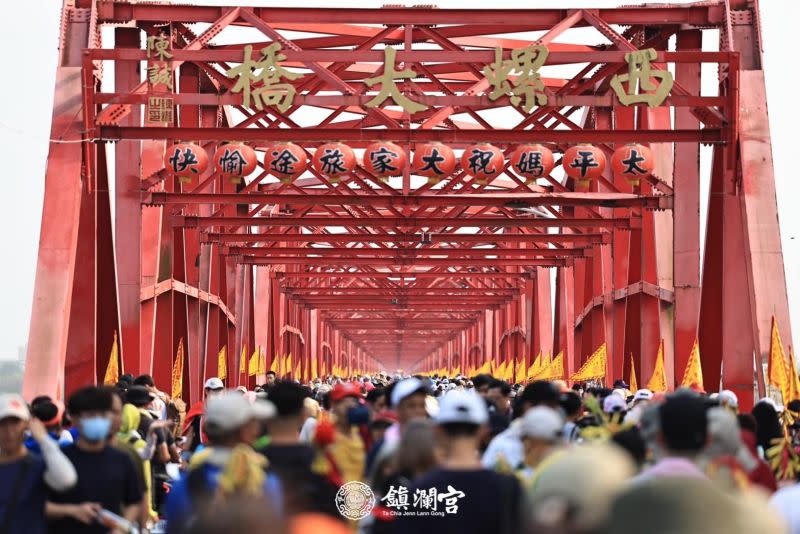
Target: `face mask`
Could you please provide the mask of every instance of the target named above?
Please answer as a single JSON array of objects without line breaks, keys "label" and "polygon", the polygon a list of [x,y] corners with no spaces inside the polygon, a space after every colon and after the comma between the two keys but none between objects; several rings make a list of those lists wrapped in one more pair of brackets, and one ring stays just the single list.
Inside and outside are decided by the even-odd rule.
[{"label": "face mask", "polygon": [[348,421],[350,425],[361,425],[369,423],[369,409],[365,406],[356,406],[348,409],[347,414]]},{"label": "face mask", "polygon": [[110,418],[97,416],[88,418],[82,419],[80,427],[80,435],[90,442],[99,442],[105,440],[110,432],[111,422]]}]

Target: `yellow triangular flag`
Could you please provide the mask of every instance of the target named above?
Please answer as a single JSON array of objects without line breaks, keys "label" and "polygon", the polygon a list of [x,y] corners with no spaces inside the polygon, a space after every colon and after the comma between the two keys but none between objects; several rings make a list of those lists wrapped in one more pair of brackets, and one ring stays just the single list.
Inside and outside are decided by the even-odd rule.
[{"label": "yellow triangular flag", "polygon": [[788,357],[788,371],[790,390],[789,395],[789,399],[783,399],[787,405],[789,401],[800,398],[800,379],[798,376],[797,364],[794,358],[793,352],[790,346]]},{"label": "yellow triangular flag", "polygon": [[514,383],[520,383],[524,381],[527,369],[525,362],[525,355],[515,361]]},{"label": "yellow triangular flag", "polygon": [[652,376],[646,384],[646,388],[653,392],[667,392],[667,385],[664,361],[664,341],[661,340],[658,351],[655,365]]},{"label": "yellow triangular flag", "polygon": [[183,339],[180,338],[172,371],[172,380],[171,397],[175,399],[181,398],[183,390],[183,379],[184,357]]},{"label": "yellow triangular flag", "polygon": [[494,374],[492,375],[499,379],[505,379],[506,373],[506,361],[504,360],[496,369]]},{"label": "yellow triangular flag", "polygon": [[114,331],[112,346],[104,379],[104,385],[116,385],[119,380],[119,353],[117,333],[118,332]]},{"label": "yellow triangular flag", "polygon": [[297,360],[294,370],[292,379],[296,380],[300,380],[302,379],[301,374],[301,361],[298,357],[298,362]]},{"label": "yellow triangular flag", "polygon": [[226,351],[227,349],[225,345],[220,350],[218,354],[218,371],[217,376],[222,380],[227,379],[227,362],[226,360],[227,356]]},{"label": "yellow triangular flag", "polygon": [[317,359],[312,357],[311,362],[311,374],[310,379],[313,380],[319,377],[318,372],[318,368]]},{"label": "yellow triangular flag", "polygon": [[293,369],[292,366],[292,357],[291,353],[290,353],[285,356],[282,372],[283,375],[287,375],[291,373]]},{"label": "yellow triangular flag", "polygon": [[261,349],[256,349],[252,354],[249,359],[248,366],[248,376],[257,376],[259,369],[259,350]]},{"label": "yellow triangular flag", "polygon": [[265,375],[267,370],[266,369],[266,354],[264,354],[262,349],[259,345],[258,352],[258,375]]},{"label": "yellow triangular flag", "polygon": [[560,352],[537,377],[537,379],[544,380],[558,380],[564,378],[564,373],[563,352]]},{"label": "yellow triangular flag", "polygon": [[487,359],[476,371],[476,375],[479,374],[489,374],[491,370],[491,362]]},{"label": "yellow triangular flag", "polygon": [[630,379],[629,383],[630,391],[635,392],[639,389],[638,384],[636,379],[635,364],[633,356],[633,353],[630,354],[631,360]]},{"label": "yellow triangular flag", "polygon": [[529,381],[533,381],[536,375],[541,368],[542,354],[543,353],[539,352],[534,360],[531,364],[527,371],[526,378]]},{"label": "yellow triangular flag", "polygon": [[607,347],[604,341],[587,360],[576,373],[571,376],[569,380],[576,382],[583,382],[600,378],[605,378],[607,366]]},{"label": "yellow triangular flag", "polygon": [[681,387],[690,387],[694,386],[700,389],[704,389],[703,379],[698,339],[695,339],[690,355],[681,383]]},{"label": "yellow triangular flag", "polygon": [[461,374],[460,365],[454,368],[452,372],[452,376],[457,376]]},{"label": "yellow triangular flag", "polygon": [[247,349],[246,345],[243,345],[241,354],[240,359],[240,366],[239,370],[240,374],[243,374],[247,372],[247,359],[246,352],[247,354]]},{"label": "yellow triangular flag", "polygon": [[779,389],[783,399],[783,403],[787,405],[791,392],[791,386],[787,366],[787,359],[783,347],[775,316],[772,320],[770,351],[769,368],[768,373],[769,383]]}]

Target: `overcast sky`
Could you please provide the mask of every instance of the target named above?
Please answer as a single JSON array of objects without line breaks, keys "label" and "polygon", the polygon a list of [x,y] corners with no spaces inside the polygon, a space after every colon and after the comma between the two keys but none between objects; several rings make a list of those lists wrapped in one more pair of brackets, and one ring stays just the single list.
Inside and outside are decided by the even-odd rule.
[{"label": "overcast sky", "polygon": [[[42,207],[45,168],[51,120],[61,1],[55,0],[27,0],[6,3],[0,29],[0,45],[6,66],[5,82],[0,87],[0,152],[6,173],[6,202],[0,214],[4,240],[0,266],[3,305],[0,311],[0,359],[15,358],[19,347],[27,343]],[[798,90],[794,67],[784,61],[793,57],[796,21],[800,19],[800,2],[777,0],[761,0],[761,16],[764,44],[764,58],[783,247],[793,331],[800,332],[800,285],[796,282],[800,269],[800,238],[800,211],[796,207],[800,184],[791,162],[798,149],[792,138],[798,111],[794,107]],[[609,7],[634,4],[634,0],[626,1],[593,0],[589,1],[494,0],[490,2],[471,0],[441,0],[437,2],[406,2],[406,5],[436,3],[440,8],[517,7]],[[371,0],[355,2],[341,0],[321,1],[243,1],[235,2],[195,2],[206,4],[270,5],[379,7],[386,3],[402,3]],[[783,343],[790,343],[785,333]],[[705,181],[701,188],[708,189]],[[671,3],[688,3],[678,0]]]}]

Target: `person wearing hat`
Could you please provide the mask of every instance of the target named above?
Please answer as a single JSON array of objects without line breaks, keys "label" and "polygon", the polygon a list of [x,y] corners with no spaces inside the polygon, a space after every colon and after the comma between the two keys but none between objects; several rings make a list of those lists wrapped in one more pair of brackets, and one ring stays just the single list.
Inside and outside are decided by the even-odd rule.
[{"label": "person wearing hat", "polygon": [[412,377],[401,381],[394,384],[389,393],[390,407],[395,413],[397,417],[397,423],[388,428],[385,435],[385,441],[391,442],[399,441],[403,426],[412,419],[427,417],[425,401],[430,389],[421,379]]},{"label": "person wearing hat", "polygon": [[563,440],[564,418],[555,410],[546,406],[539,406],[529,409],[522,418],[521,425],[519,430],[524,452],[524,459],[521,467],[515,471],[527,490],[532,487],[541,465],[551,456],[557,457],[557,451],[561,450]]},{"label": "person wearing hat", "polygon": [[[529,491],[529,509],[532,513],[533,527],[529,532],[559,532],[575,534],[585,533],[614,532],[603,528],[608,520],[612,504],[617,494],[626,488],[635,469],[627,455],[615,446],[607,443],[589,443],[576,447],[568,448],[548,463],[545,469],[541,469],[534,486]],[[650,532],[644,524],[641,532]]]},{"label": "person wearing hat", "polygon": [[363,479],[365,472],[366,455],[364,442],[358,426],[367,424],[369,420],[368,408],[360,404],[362,398],[360,386],[350,382],[342,382],[335,385],[329,394],[332,419],[318,421],[314,433],[313,441],[319,448],[322,454],[315,466],[316,471],[324,474],[333,482],[338,485],[353,481],[359,481]]},{"label": "person wearing hat", "polygon": [[88,386],[75,391],[68,399],[67,411],[72,421],[79,428],[79,439],[73,444],[65,447],[61,450],[74,467],[77,474],[77,483],[67,491],[49,493],[47,506],[48,526],[50,532],[70,534],[91,534],[108,532],[107,528],[97,522],[99,511],[105,510],[123,517],[130,522],[137,522],[142,516],[142,505],[145,492],[141,475],[129,453],[112,445],[112,435],[114,412],[114,395],[111,389],[106,387]]},{"label": "person wearing hat", "polygon": [[[54,439],[49,436],[42,422],[32,418],[23,398],[14,394],[1,394],[0,399],[0,482],[0,524],[7,534],[43,534],[47,532],[45,517],[45,505],[48,489],[59,491],[67,490],[76,483],[77,477],[75,469],[63,453]],[[42,454],[32,454],[25,445],[25,433],[28,429],[37,443]]]},{"label": "person wearing hat", "polygon": [[[53,400],[47,396],[42,396],[34,399],[31,404],[30,409],[31,417],[40,421],[44,424],[49,436],[57,442],[60,446],[64,446],[74,442],[74,439],[69,431],[63,429],[63,424],[65,408],[63,403],[57,400]],[[32,452],[40,454],[38,442],[33,436],[29,436],[25,442],[25,446]]]},{"label": "person wearing hat", "polygon": [[516,399],[514,407],[514,417],[509,427],[492,439],[482,457],[482,462],[485,467],[509,473],[520,467],[524,459],[524,451],[520,434],[521,418],[528,410],[537,406],[547,406],[554,409],[559,408],[560,393],[553,383],[548,381],[539,380],[528,384]]},{"label": "person wearing hat", "polygon": [[434,419],[442,451],[441,465],[417,479],[408,491],[409,496],[422,491],[439,496],[435,509],[440,515],[421,516],[417,515],[404,515],[397,518],[397,531],[419,534],[438,534],[442,532],[510,534],[524,531],[523,514],[523,492],[516,477],[498,473],[482,467],[478,453],[482,434],[488,431],[488,412],[484,400],[476,393],[453,391],[441,399],[440,410]]},{"label": "person wearing hat", "polygon": [[206,437],[203,431],[204,426],[202,421],[202,417],[205,409],[205,402],[212,397],[223,393],[225,388],[222,380],[217,377],[212,377],[207,379],[204,385],[204,399],[195,403],[186,414],[183,427],[181,434],[186,440],[188,444],[188,449],[193,452],[201,445],[206,444]]},{"label": "person wearing hat", "polygon": [[384,447],[392,448],[399,442],[404,426],[413,419],[427,417],[426,400],[430,389],[428,385],[418,378],[412,377],[393,383],[388,389],[387,393],[390,407],[396,416],[396,421],[386,429],[381,440],[373,443],[368,453],[366,463],[367,473],[371,470],[375,459]]},{"label": "person wearing hat", "polygon": [[276,408],[270,401],[258,400],[252,404],[239,393],[232,391],[211,396],[207,401],[203,420],[204,430],[208,438],[208,447],[193,456],[188,471],[172,488],[167,498],[166,506],[167,534],[184,532],[188,525],[192,523],[201,509],[207,511],[210,506],[224,504],[224,498],[228,495],[239,497],[267,496],[272,503],[281,503],[282,487],[280,480],[276,475],[266,472],[267,460],[250,446],[259,436],[263,422],[276,416]]}]

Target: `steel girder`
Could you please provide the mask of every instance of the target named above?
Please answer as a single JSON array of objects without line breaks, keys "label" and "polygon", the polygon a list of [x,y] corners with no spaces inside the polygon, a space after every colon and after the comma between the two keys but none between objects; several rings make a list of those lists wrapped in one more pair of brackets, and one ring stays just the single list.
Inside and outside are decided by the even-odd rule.
[{"label": "steel girder", "polygon": [[[104,376],[114,332],[118,332],[125,371],[153,374],[160,388],[169,389],[177,346],[184,347],[184,397],[197,400],[203,378],[216,374],[220,349],[225,348],[229,385],[258,379],[240,371],[241,358],[261,350],[269,367],[278,355],[293,354],[293,373],[308,379],[315,359],[318,372],[347,374],[381,368],[473,370],[489,359],[528,365],[537,354],[564,352],[568,374],[603,341],[610,347],[608,378],[628,377],[632,360],[641,385],[649,377],[662,339],[670,385],[679,379],[701,322],[700,343],[707,389],[722,384],[737,391],[745,407],[751,400],[754,369],[760,389],[772,315],[791,344],[760,57],[757,4],[744,2],[665,5],[592,10],[501,10],[257,8],[126,3],[112,0],[66,0],[52,130],[70,143],[51,143],[24,393],[58,395]],[[609,156],[621,142],[648,142],[657,159],[656,173],[635,187],[608,171],[586,191],[557,174],[527,183],[509,167],[490,184],[477,184],[460,170],[440,184],[416,182],[409,174],[385,183],[360,167],[336,185],[312,169],[289,185],[273,181],[262,164],[243,184],[231,184],[211,170],[183,184],[162,166],[166,142],[192,139],[212,152],[221,140],[247,141],[260,153],[272,142],[291,141],[308,150],[325,141],[346,141],[358,150],[373,141],[395,141],[408,151],[416,142],[441,141],[460,149],[472,142],[494,142],[508,155],[516,143],[538,141],[558,152],[577,142],[594,142]],[[241,61],[243,45],[224,42],[230,26],[258,29],[257,49],[279,40],[287,67],[305,75],[292,83],[297,97],[288,110],[246,108],[223,71]],[[525,114],[505,96],[491,101],[481,67],[492,63],[496,46],[505,54],[535,42],[550,49],[542,78],[549,103]],[[622,106],[609,87],[610,76],[627,71],[625,53],[653,47],[656,67],[674,63],[675,86],[661,107]],[[419,74],[399,84],[403,92],[429,109],[410,115],[392,106],[367,107],[373,95],[363,80],[380,72],[383,46],[396,46],[398,64]],[[171,36],[169,69],[178,91],[140,81],[139,65],[159,66],[140,43],[167,27]],[[699,262],[699,144],[713,143],[714,159],[702,286]],[[173,98],[174,121],[154,122],[144,113],[152,94]],[[718,63],[721,72],[718,96],[700,94],[700,62]],[[107,158],[115,157],[115,237],[111,238]],[[720,52],[702,51],[701,34],[705,28],[722,28]],[[593,28],[599,46],[567,43],[572,28]],[[101,61],[115,63],[114,89],[100,91]],[[100,43],[100,25],[117,25],[114,43]],[[211,24],[198,36],[188,23]],[[537,34],[510,40],[502,34]],[[666,46],[677,35],[675,50]]]}]

